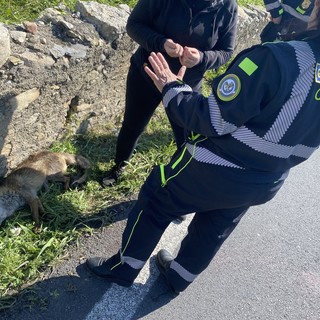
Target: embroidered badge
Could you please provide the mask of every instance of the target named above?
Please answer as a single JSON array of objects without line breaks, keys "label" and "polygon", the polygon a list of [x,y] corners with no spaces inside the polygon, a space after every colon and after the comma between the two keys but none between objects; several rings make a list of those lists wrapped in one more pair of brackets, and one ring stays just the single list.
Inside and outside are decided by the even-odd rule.
[{"label": "embroidered badge", "polygon": [[320,63],[318,63],[316,64],[315,73],[315,81],[316,83],[320,83]]},{"label": "embroidered badge", "polygon": [[306,10],[307,9],[310,7],[311,3],[311,1],[309,0],[304,0],[301,5],[302,9]]},{"label": "embroidered badge", "polygon": [[241,84],[240,80],[238,76],[234,74],[228,74],[219,82],[217,90],[217,94],[220,100],[225,101],[230,101],[236,98],[239,93],[241,88]]}]

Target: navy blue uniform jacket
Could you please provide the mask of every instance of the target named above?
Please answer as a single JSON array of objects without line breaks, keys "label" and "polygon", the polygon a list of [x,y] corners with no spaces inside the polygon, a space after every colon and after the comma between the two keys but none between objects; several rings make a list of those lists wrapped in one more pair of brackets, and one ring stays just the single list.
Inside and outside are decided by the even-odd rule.
[{"label": "navy blue uniform jacket", "polygon": [[213,81],[212,92],[208,98],[195,93],[186,85],[175,83],[167,84],[163,91],[163,100],[168,116],[178,124],[207,138],[195,146],[193,142],[187,144],[189,152],[193,154],[196,160],[206,163],[245,170],[252,170],[262,172],[284,172],[305,160],[317,149],[320,143],[320,47],[319,36],[314,40],[309,40],[272,43],[256,46],[240,54],[233,62],[226,73]]}]

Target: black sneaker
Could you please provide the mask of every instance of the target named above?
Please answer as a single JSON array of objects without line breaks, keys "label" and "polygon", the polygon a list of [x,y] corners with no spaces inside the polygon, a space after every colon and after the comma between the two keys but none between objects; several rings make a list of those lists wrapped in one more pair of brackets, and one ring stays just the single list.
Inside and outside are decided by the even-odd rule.
[{"label": "black sneaker", "polygon": [[116,165],[114,166],[113,166],[111,170],[110,170],[105,178],[103,178],[102,183],[102,184],[104,187],[108,187],[113,185],[117,183],[121,175],[124,170],[124,168]]},{"label": "black sneaker", "polygon": [[157,254],[156,264],[161,274],[164,278],[167,285],[170,290],[176,296],[178,296],[180,292],[175,290],[175,289],[170,282],[167,275],[167,272],[170,267],[171,262],[175,259],[174,258],[171,254],[171,253],[164,249],[161,249]]},{"label": "black sneaker", "polygon": [[90,271],[97,276],[103,278],[109,282],[115,283],[121,286],[125,287],[129,287],[134,283],[127,280],[119,278],[113,274],[112,273],[110,262],[108,260],[101,257],[91,257],[93,258],[88,258],[86,261],[86,265],[89,271]]}]

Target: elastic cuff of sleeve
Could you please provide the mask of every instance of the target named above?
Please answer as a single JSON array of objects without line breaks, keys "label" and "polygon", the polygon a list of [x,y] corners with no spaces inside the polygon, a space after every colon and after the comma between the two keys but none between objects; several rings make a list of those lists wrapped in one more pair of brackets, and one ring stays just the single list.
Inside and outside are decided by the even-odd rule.
[{"label": "elastic cuff of sleeve", "polygon": [[162,90],[163,95],[169,90],[173,87],[182,86],[186,85],[187,84],[183,81],[179,79],[177,79],[177,80],[166,84],[163,89],[163,92]]},{"label": "elastic cuff of sleeve", "polygon": [[202,69],[206,67],[205,66],[203,62],[204,62],[205,58],[205,56],[203,52],[201,51],[199,51],[200,55],[200,61],[194,66],[193,67],[194,70],[204,70]]},{"label": "elastic cuff of sleeve", "polygon": [[283,12],[283,8],[281,7],[274,9],[270,11],[270,14],[272,18],[277,18],[281,16],[282,16]]},{"label": "elastic cuff of sleeve", "polygon": [[192,92],[192,88],[181,80],[177,79],[177,80],[172,82],[165,85],[162,91],[162,95],[163,97],[162,101],[165,108],[167,108],[168,105],[172,99],[176,97],[179,93],[190,93]]},{"label": "elastic cuff of sleeve", "polygon": [[204,53],[201,51],[199,51],[200,55],[200,60],[198,64],[197,65],[197,66],[201,64],[203,61],[204,57]]},{"label": "elastic cuff of sleeve", "polygon": [[159,51],[161,52],[165,52],[164,45],[167,39],[165,38],[164,37],[160,43],[159,47]]}]

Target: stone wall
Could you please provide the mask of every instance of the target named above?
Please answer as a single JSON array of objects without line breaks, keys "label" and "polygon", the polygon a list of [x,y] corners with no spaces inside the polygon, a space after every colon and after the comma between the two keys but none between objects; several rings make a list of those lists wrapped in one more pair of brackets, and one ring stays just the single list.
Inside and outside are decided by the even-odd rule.
[{"label": "stone wall", "polygon": [[[77,2],[77,12],[71,12],[63,6],[45,10],[37,20],[19,25],[0,25],[0,150],[0,177],[13,168],[23,159],[33,152],[48,148],[50,144],[63,136],[67,128],[79,133],[86,133],[91,127],[110,121],[121,121],[125,94],[125,81],[131,55],[137,45],[126,35],[125,26],[130,10],[128,6],[122,5],[117,8],[92,2]],[[236,53],[259,42],[259,34],[267,20],[267,14],[261,9],[253,7],[249,8],[240,8]]]}]

